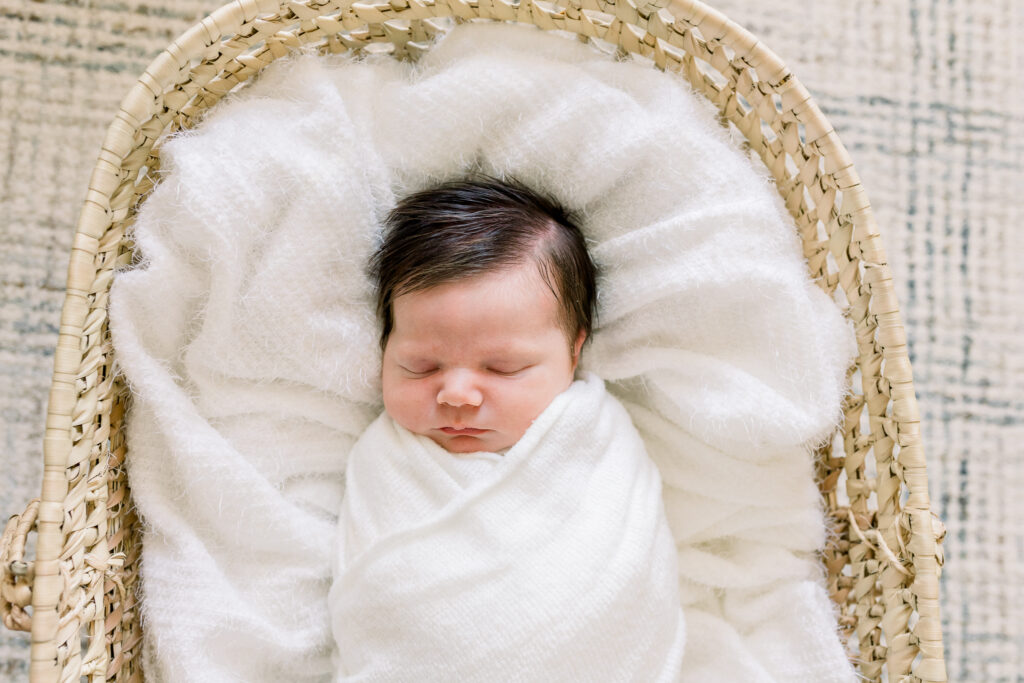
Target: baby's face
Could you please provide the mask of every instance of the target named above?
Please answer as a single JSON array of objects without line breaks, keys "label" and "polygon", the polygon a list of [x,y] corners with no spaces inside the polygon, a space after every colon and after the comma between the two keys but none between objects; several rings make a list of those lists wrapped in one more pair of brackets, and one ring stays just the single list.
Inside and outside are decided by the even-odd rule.
[{"label": "baby's face", "polygon": [[427,436],[450,452],[498,451],[514,445],[554,397],[571,385],[584,335],[579,337],[572,353],[558,319],[558,303],[532,261],[510,269],[491,272],[397,297],[393,303],[393,328],[383,354],[382,377],[384,406],[391,417],[411,432]]}]

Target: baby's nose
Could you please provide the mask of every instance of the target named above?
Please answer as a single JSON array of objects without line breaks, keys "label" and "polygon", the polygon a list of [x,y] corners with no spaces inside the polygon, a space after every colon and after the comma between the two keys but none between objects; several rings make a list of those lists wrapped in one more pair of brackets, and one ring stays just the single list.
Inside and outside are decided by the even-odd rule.
[{"label": "baby's nose", "polygon": [[453,370],[445,373],[442,386],[437,396],[437,402],[455,407],[469,406],[478,407],[482,402],[482,393],[477,387],[471,372],[460,370]]}]

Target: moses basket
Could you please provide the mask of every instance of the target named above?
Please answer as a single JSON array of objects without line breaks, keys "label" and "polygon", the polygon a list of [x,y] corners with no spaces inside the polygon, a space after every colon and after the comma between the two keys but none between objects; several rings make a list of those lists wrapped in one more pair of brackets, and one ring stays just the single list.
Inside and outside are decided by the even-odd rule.
[{"label": "moses basket", "polygon": [[[125,98],[108,131],[91,179],[73,242],[46,422],[42,493],[10,520],[0,543],[0,607],[6,627],[31,632],[30,681],[142,681],[138,583],[140,531],[123,465],[132,452],[121,429],[130,394],[116,374],[106,312],[114,268],[132,263],[132,244],[124,237],[143,196],[151,189],[160,160],[157,142],[164,134],[194,125],[208,108],[271,62],[306,44],[331,53],[364,50],[414,60],[455,23],[472,20],[528,23],[679,74],[717,106],[723,124],[739,132],[767,166],[799,230],[810,274],[823,289],[843,301],[856,330],[858,352],[841,432],[817,454],[819,484],[835,533],[821,557],[851,655],[866,681],[946,681],[938,601],[943,527],[930,511],[924,453],[904,331],[877,225],[847,151],[809,94],[776,56],[745,30],[697,0],[656,0],[642,5],[630,0],[567,0],[565,5],[537,0],[391,0],[377,4],[335,0],[238,0],[219,9],[179,37],[151,63]],[[35,530],[35,560],[25,558],[28,535]]]}]

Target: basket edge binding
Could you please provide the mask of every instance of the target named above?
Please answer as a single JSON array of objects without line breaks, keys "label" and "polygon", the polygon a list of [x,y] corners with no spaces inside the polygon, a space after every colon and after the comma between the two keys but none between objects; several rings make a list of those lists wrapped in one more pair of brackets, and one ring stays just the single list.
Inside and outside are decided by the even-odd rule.
[{"label": "basket edge binding", "polygon": [[[123,238],[139,200],[152,188],[159,157],[154,145],[166,130],[193,126],[205,110],[276,58],[304,45],[321,43],[321,51],[383,48],[398,57],[416,58],[438,31],[428,18],[487,19],[534,24],[545,30],[562,30],[653,61],[655,68],[675,70],[712,101],[767,165],[800,231],[811,274],[828,293],[840,286],[857,332],[862,393],[847,400],[843,457],[823,457],[821,489],[840,531],[836,548],[826,551],[825,562],[852,568],[830,577],[830,589],[856,633],[860,669],[868,680],[945,681],[938,601],[942,527],[934,528],[906,340],[877,225],[849,155],[810,95],[775,55],[744,29],[697,0],[662,0],[639,6],[630,1],[573,0],[563,7],[499,0],[399,0],[381,4],[242,0],[223,6],[189,29],[154,59],[124,99],[103,143],[73,240],[44,439],[44,478],[36,523],[38,534],[31,594],[31,681],[57,681],[84,675],[93,680],[141,680],[134,568],[140,550],[123,465],[126,450],[119,427],[128,396],[116,375],[106,318],[106,298],[115,267],[128,264],[132,247]],[[79,646],[82,622],[88,622],[89,649],[83,656]],[[835,488],[844,474],[849,505],[843,506]],[[868,483],[866,458],[876,461],[877,484]],[[861,431],[862,411],[867,411],[868,432]]]}]

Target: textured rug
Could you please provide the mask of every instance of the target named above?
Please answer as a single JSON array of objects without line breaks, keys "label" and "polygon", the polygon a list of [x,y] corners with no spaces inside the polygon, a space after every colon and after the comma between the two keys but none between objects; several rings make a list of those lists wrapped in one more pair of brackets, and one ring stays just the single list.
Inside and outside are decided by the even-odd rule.
[{"label": "textured rug", "polygon": [[[881,226],[908,334],[928,459],[933,506],[948,528],[942,599],[948,674],[952,681],[1024,682],[1024,512],[1024,232],[1020,227],[1024,163],[1024,4],[1015,0],[873,0],[857,3],[834,0],[765,3],[754,0],[715,0],[712,4],[763,40],[811,91],[852,154]],[[0,514],[13,514],[39,492],[43,425],[71,237],[100,141],[120,99],[151,60],[175,37],[221,3],[190,0],[47,0],[6,0],[0,6]],[[0,630],[0,680],[27,681],[28,636]]]}]

